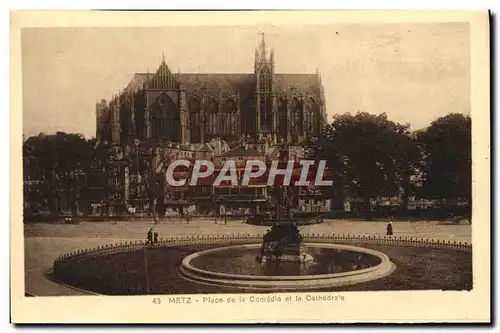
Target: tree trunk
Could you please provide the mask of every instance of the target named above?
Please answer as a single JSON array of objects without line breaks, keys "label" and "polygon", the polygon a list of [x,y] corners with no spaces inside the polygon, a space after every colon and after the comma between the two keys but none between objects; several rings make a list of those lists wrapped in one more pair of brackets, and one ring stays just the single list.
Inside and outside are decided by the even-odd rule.
[{"label": "tree trunk", "polygon": [[370,221],[373,220],[372,212],[371,210],[370,197],[368,196],[364,196],[363,199],[364,208],[364,212],[366,219]]},{"label": "tree trunk", "polygon": [[50,211],[51,215],[56,215],[58,211],[57,198],[57,194],[51,189],[49,189],[49,190],[45,192],[46,196],[47,205]]},{"label": "tree trunk", "polygon": [[406,216],[408,212],[409,198],[409,192],[410,182],[408,178],[409,177],[406,177],[404,182],[403,195],[403,205],[402,210],[404,215]]},{"label": "tree trunk", "polygon": [[79,202],[80,206],[80,211],[82,212],[82,216],[87,217],[89,214],[90,209],[89,208],[89,203],[88,196],[86,193],[81,197],[80,198]]},{"label": "tree trunk", "polygon": [[55,213],[59,216],[63,215],[62,214],[61,209],[61,201],[59,193],[59,192],[56,188],[55,193]]},{"label": "tree trunk", "polygon": [[153,218],[154,220],[154,224],[158,224],[159,222],[157,215],[156,208],[157,199],[155,197],[151,202],[151,206]]},{"label": "tree trunk", "polygon": [[331,210],[339,210],[343,211],[344,209],[344,204],[345,198],[343,186],[342,182],[339,178],[338,180],[337,178],[336,183],[333,184],[331,194],[332,194],[331,201],[332,202],[331,206]]},{"label": "tree trunk", "polygon": [[70,200],[70,204],[71,212],[73,217],[77,217],[78,215],[78,200],[76,198],[72,198],[71,202]]}]

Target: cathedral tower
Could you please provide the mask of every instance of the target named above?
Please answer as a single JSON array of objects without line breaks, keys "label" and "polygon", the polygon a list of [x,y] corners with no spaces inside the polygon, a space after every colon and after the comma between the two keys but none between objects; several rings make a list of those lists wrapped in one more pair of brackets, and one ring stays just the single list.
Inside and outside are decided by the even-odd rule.
[{"label": "cathedral tower", "polygon": [[255,125],[255,130],[254,134],[257,141],[269,136],[273,137],[275,133],[275,115],[273,87],[274,69],[274,49],[270,50],[269,59],[267,56],[267,51],[265,42],[264,33],[261,33],[262,38],[260,44],[255,50],[255,54],[254,73],[256,77],[256,102]]}]

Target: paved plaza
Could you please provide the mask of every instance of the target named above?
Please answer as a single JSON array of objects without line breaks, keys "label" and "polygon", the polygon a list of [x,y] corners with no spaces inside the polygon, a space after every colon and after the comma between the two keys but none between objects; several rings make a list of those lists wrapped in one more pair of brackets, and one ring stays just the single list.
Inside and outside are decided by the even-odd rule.
[{"label": "paved plaza", "polygon": [[[78,224],[33,223],[25,225],[25,250],[26,290],[33,295],[69,295],[84,294],[57,284],[49,280],[46,275],[56,257],[63,254],[79,249],[92,248],[103,245],[118,243],[125,241],[145,240],[147,231],[152,227],[162,238],[180,236],[246,234],[264,234],[268,227],[250,225],[239,221],[229,221],[225,224],[219,220],[216,224],[213,219],[200,219],[194,220],[189,223],[175,219],[154,225],[152,221],[138,220],[123,222],[82,222]],[[467,224],[454,225],[449,223],[437,221],[421,221],[417,222],[393,222],[394,236],[418,237],[471,243],[471,225]],[[300,227],[301,233],[330,234],[385,235],[386,223],[382,222],[335,220],[326,220],[324,223]]]}]

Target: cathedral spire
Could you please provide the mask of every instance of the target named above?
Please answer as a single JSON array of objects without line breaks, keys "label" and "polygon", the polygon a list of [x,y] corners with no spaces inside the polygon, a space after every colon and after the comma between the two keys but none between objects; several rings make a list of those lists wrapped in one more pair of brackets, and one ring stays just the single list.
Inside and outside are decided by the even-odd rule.
[{"label": "cathedral spire", "polygon": [[265,36],[264,32],[260,32],[259,34],[261,35],[261,41],[259,46],[259,50],[260,56],[261,61],[265,61],[266,59],[266,51]]},{"label": "cathedral spire", "polygon": [[257,46],[255,49],[254,62],[254,67],[255,71],[257,70],[259,62],[259,54]]},{"label": "cathedral spire", "polygon": [[270,53],[270,58],[271,68],[271,72],[275,73],[274,72],[274,48],[271,48]]},{"label": "cathedral spire", "polygon": [[274,73],[274,50],[271,48],[269,51],[267,48],[265,38],[265,32],[260,32],[257,34],[261,36],[260,42],[255,49],[255,61],[254,65],[255,73],[260,72],[264,68]]}]

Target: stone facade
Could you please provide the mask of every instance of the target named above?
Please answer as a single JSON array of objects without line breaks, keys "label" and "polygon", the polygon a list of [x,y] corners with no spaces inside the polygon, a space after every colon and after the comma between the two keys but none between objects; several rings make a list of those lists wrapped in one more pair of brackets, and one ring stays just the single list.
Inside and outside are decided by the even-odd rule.
[{"label": "stone facade", "polygon": [[285,74],[275,73],[274,50],[268,52],[263,35],[260,45],[255,49],[254,73],[220,74],[206,74],[172,73],[164,59],[155,73],[135,73],[126,88],[109,101],[101,100],[96,105],[96,135],[98,140],[116,145],[130,145],[135,141],[167,141],[183,144],[208,142],[218,137],[227,142],[238,141],[242,136],[249,137],[254,145],[265,140],[278,144],[282,140],[297,144],[320,132],[326,116],[324,93],[319,73],[313,74]]},{"label": "stone facade", "polygon": [[[297,159],[303,152],[298,146],[310,137],[319,134],[326,117],[324,93],[319,73],[311,74],[285,74],[275,73],[274,50],[268,50],[263,36],[255,52],[253,73],[209,74],[172,73],[164,58],[155,73],[135,73],[127,86],[109,101],[101,100],[96,105],[96,139],[111,148],[111,161],[107,168],[107,192],[109,201],[139,211],[146,211],[152,196],[157,198],[157,208],[161,215],[165,208],[188,200],[194,201],[201,211],[216,209],[218,215],[223,205],[215,204],[219,201],[233,202],[233,206],[247,206],[255,212],[261,202],[268,201],[267,189],[263,185],[236,191],[224,188],[215,189],[209,184],[192,187],[172,187],[165,183],[165,171],[172,159],[211,159],[216,163],[231,157],[239,161],[248,157],[248,151],[254,151],[264,160],[276,153],[279,142],[286,141],[298,149],[292,159]],[[246,153],[239,157],[238,152],[244,148]],[[245,196],[244,202],[237,197]]]}]

